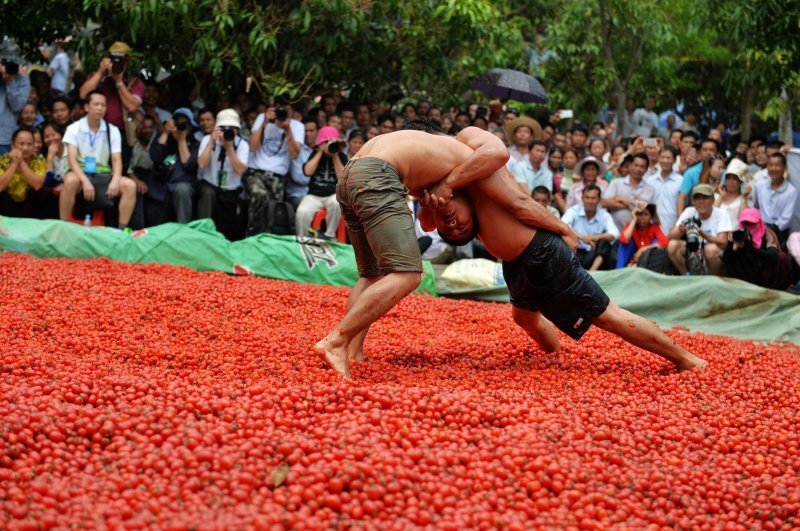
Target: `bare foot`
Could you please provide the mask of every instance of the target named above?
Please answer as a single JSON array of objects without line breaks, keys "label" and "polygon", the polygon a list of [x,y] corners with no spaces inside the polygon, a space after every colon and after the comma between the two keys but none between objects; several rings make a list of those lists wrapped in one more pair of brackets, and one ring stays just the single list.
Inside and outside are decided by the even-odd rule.
[{"label": "bare foot", "polygon": [[332,369],[343,376],[345,380],[352,381],[349,364],[349,357],[345,348],[336,348],[332,347],[323,340],[316,344],[313,349],[319,358]]},{"label": "bare foot", "polygon": [[355,362],[361,362],[368,361],[368,358],[363,354],[363,350],[359,349],[354,351],[349,352],[349,360]]},{"label": "bare foot", "polygon": [[688,360],[684,363],[676,364],[677,372],[682,372],[694,369],[701,369],[705,368],[708,364],[708,362],[696,356],[692,356],[692,359]]}]

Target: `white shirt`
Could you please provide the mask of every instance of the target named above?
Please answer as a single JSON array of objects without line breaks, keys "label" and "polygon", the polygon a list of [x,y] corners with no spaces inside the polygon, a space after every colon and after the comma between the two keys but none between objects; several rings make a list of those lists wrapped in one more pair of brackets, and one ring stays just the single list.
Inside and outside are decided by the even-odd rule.
[{"label": "white shirt", "polygon": [[651,201],[656,205],[656,209],[660,222],[660,226],[665,235],[675,223],[677,219],[677,202],[682,181],[682,176],[674,171],[665,179],[659,174],[648,177],[645,182],[655,190]]},{"label": "white shirt", "polygon": [[63,93],[67,92],[67,81],[69,66],[69,57],[67,53],[63,51],[59,51],[53,58],[49,66],[53,71],[51,83],[52,88]]},{"label": "white shirt", "polygon": [[[729,216],[717,207],[712,207],[712,212],[708,219],[701,221],[701,230],[705,233],[714,236],[724,232],[731,232],[735,229],[731,224]],[[690,206],[684,210],[674,226],[680,226],[686,220],[693,217],[700,218],[694,206]]]},{"label": "white shirt", "polygon": [[643,108],[635,110],[633,114],[634,134],[639,136],[648,137],[652,136],[655,128],[657,128],[659,119],[657,114],[652,111],[648,111]]},{"label": "white shirt", "polygon": [[[567,209],[562,218],[563,222],[568,225],[580,234],[588,236],[609,233],[616,239],[618,238],[620,233],[611,216],[606,210],[598,206],[595,215],[592,219],[588,219],[583,204],[577,204]],[[591,245],[579,240],[579,248],[585,250],[591,250]]]},{"label": "white shirt", "polygon": [[[91,130],[88,123],[88,118],[84,117],[68,126],[63,139],[63,143],[76,146],[78,153],[78,161],[82,168],[84,167],[84,159],[88,156],[94,156],[96,160],[97,173],[111,173],[110,157],[112,153],[121,153],[122,148],[120,131],[117,127],[102,120],[96,133]],[[106,131],[110,125],[110,130],[108,135]],[[109,136],[111,145],[109,146]]]},{"label": "white shirt", "polygon": [[798,201],[798,190],[786,180],[776,189],[772,189],[772,180],[769,178],[756,183],[753,190],[753,206],[759,209],[762,219],[764,223],[777,225],[780,231],[788,229],[790,225]]},{"label": "white shirt", "polygon": [[[230,157],[226,155],[222,167],[220,167],[219,158],[222,148],[220,142],[216,142],[212,151],[209,167],[203,168],[199,168],[198,173],[199,178],[208,182],[213,185],[226,190],[234,190],[241,187],[241,174],[236,174],[230,161]],[[234,147],[238,158],[246,165],[248,161],[249,153],[249,146],[247,142],[238,135],[234,140]],[[206,147],[211,140],[211,135],[206,135],[201,142],[198,153],[203,153]]]},{"label": "white shirt", "polygon": [[[251,153],[247,167],[263,171],[270,171],[279,175],[285,175],[289,173],[291,160],[285,131],[273,123],[268,123],[262,132],[261,145],[259,149]],[[296,120],[290,120],[290,126],[294,140],[302,143],[305,135],[305,129],[303,123]],[[253,125],[252,130],[256,131],[263,126],[265,119],[265,113],[260,113]]]}]

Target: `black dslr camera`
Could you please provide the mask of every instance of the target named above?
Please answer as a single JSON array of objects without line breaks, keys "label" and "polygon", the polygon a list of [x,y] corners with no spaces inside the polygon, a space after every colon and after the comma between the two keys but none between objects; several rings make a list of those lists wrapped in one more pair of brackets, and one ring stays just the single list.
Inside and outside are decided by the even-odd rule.
[{"label": "black dslr camera", "polygon": [[743,245],[746,241],[750,241],[751,237],[750,232],[744,229],[741,229],[733,231],[732,236],[733,242],[737,244]]},{"label": "black dslr camera", "polygon": [[0,62],[4,67],[6,72],[10,75],[17,75],[19,72],[19,64],[13,62],[6,59],[0,60]]},{"label": "black dslr camera", "polygon": [[223,127],[221,127],[221,128],[223,132],[223,139],[226,141],[232,141],[234,140],[236,135],[235,131],[233,127],[225,126]]},{"label": "black dslr camera", "polygon": [[694,253],[700,248],[700,234],[702,221],[698,218],[694,217],[685,220],[683,223],[687,228],[686,241],[687,251]]},{"label": "black dslr camera", "polygon": [[176,126],[176,130],[182,132],[187,130],[190,123],[186,120],[176,120],[175,124]]},{"label": "black dslr camera", "polygon": [[341,148],[341,147],[338,141],[334,140],[330,140],[327,145],[327,151],[331,154],[335,154],[339,152]]},{"label": "black dslr camera", "polygon": [[110,58],[112,64],[111,69],[112,74],[117,75],[122,73],[125,71],[127,64],[127,58],[125,54],[111,53]]},{"label": "black dslr camera", "polygon": [[288,118],[288,111],[283,107],[275,107],[275,118],[269,120],[269,123],[274,123],[276,120],[281,121],[286,121]]}]

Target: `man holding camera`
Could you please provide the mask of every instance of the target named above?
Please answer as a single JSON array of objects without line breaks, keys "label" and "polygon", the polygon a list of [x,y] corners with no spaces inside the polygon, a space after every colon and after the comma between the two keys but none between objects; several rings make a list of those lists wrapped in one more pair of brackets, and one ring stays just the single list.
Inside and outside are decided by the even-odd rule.
[{"label": "man holding camera", "polygon": [[169,199],[177,223],[188,223],[192,218],[192,206],[197,172],[198,144],[192,132],[197,125],[191,110],[187,108],[179,108],[173,114],[172,118],[166,121],[162,132],[157,141],[150,145],[150,155],[153,162],[152,182],[151,191],[158,195],[154,198],[162,202],[163,208],[162,222],[166,222],[168,207],[167,199]]},{"label": "man holding camera", "polygon": [[136,77],[132,82],[126,82],[126,73],[132,50],[129,45],[123,42],[115,42],[109,49],[107,54],[102,59],[96,72],[89,76],[80,88],[79,94],[82,99],[86,99],[87,95],[94,90],[99,90],[106,96],[107,106],[106,120],[121,130],[125,128],[125,113],[133,113],[137,111],[142,102],[144,91],[144,83]]},{"label": "man holding camera", "polygon": [[216,126],[212,133],[204,137],[199,147],[198,166],[198,191],[197,218],[213,218],[218,230],[229,240],[239,239],[237,208],[239,196],[242,190],[242,176],[246,171],[250,151],[247,143],[238,135],[241,127],[238,113],[233,109],[228,108],[219,112],[216,118]]},{"label": "man holding camera", "polygon": [[[675,225],[669,232],[668,254],[673,265],[681,275],[686,275],[690,266],[693,274],[703,274],[705,269],[711,274],[719,276],[722,272],[721,254],[723,249],[727,246],[729,235],[733,230],[729,216],[714,206],[714,191],[712,185],[700,184],[693,188],[692,193],[693,206],[685,208]],[[705,267],[701,264],[705,261]]]},{"label": "man holding camera", "polygon": [[326,230],[323,238],[331,240],[335,239],[337,230],[341,217],[341,209],[336,197],[336,188],[337,180],[343,176],[347,158],[342,152],[343,143],[340,139],[338,130],[330,125],[320,129],[316,143],[316,148],[304,166],[303,170],[305,175],[309,177],[308,194],[304,196],[297,209],[295,216],[296,236],[301,237],[307,236],[308,230],[316,212],[322,209],[326,209]]},{"label": "man holding camera", "polygon": [[244,184],[250,196],[247,235],[259,234],[265,231],[265,211],[269,200],[283,201],[285,190],[285,176],[289,173],[291,161],[297,158],[300,151],[300,144],[305,134],[303,123],[290,119],[290,108],[287,101],[280,101],[281,105],[269,106],[265,113],[259,115],[253,125],[249,142],[250,153],[247,171],[243,177]]},{"label": "man holding camera", "polygon": [[10,41],[0,42],[0,156],[11,151],[11,138],[13,133],[17,128],[17,116],[27,102],[30,91],[30,81],[26,74],[25,67],[21,66],[22,62],[18,46]]}]

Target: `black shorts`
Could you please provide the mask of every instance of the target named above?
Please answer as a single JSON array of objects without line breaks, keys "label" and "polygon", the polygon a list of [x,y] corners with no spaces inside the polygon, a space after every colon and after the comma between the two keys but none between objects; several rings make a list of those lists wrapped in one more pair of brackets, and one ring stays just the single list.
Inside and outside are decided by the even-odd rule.
[{"label": "black shorts", "polygon": [[529,244],[516,260],[503,263],[503,273],[511,295],[511,302],[514,306],[533,312],[538,311],[565,333],[574,339],[580,339],[592,324],[593,320],[606,310],[610,302],[609,298],[579,262],[576,256],[558,235],[539,229]]}]

